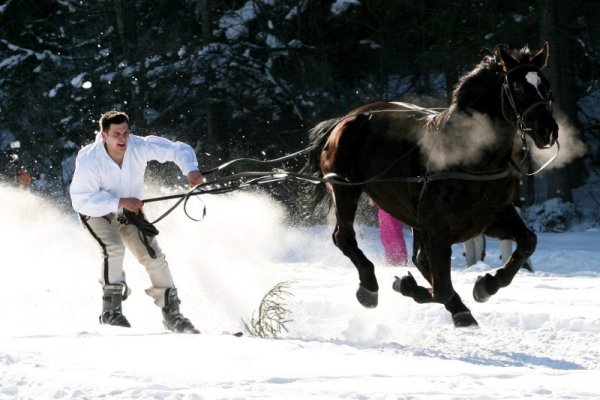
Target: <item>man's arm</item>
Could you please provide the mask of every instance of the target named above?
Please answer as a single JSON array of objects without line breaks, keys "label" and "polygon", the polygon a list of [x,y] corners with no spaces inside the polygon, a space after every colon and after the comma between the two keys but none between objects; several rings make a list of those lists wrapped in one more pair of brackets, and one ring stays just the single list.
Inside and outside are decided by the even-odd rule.
[{"label": "man's arm", "polygon": [[[154,136],[147,136],[140,139],[144,141],[144,148],[145,156],[148,161],[153,160],[161,162],[172,161],[177,165],[185,176],[189,176],[190,172],[198,171],[198,164],[195,152],[191,146],[182,142],[174,142],[162,137]],[[131,136],[130,140],[134,138]],[[141,138],[137,136],[138,140]]]},{"label": "man's arm", "polygon": [[117,212],[119,208],[119,198],[107,191],[101,189],[98,173],[93,171],[93,166],[87,163],[82,163],[76,162],[76,166],[72,182],[69,189],[73,208],[78,213],[94,217],[98,217],[103,216],[112,212]]}]

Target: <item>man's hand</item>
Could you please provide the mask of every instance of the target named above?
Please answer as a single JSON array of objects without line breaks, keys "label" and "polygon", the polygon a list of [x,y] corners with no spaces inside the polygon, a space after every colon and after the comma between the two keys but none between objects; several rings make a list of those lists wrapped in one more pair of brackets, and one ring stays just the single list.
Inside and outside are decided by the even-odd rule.
[{"label": "man's hand", "polygon": [[197,170],[189,172],[187,176],[188,182],[191,186],[195,186],[204,182],[204,178],[201,172]]},{"label": "man's hand", "polygon": [[128,210],[133,212],[137,214],[143,207],[143,203],[140,199],[134,198],[120,198],[119,203],[119,208],[127,209]]}]

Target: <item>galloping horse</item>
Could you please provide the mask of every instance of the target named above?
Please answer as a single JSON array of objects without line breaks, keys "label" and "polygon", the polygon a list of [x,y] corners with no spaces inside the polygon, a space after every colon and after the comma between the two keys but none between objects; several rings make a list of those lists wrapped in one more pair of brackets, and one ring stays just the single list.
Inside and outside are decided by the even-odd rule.
[{"label": "galloping horse", "polygon": [[519,132],[524,142],[527,135],[538,148],[551,148],[558,140],[558,126],[552,115],[550,85],[541,71],[547,63],[549,47],[546,42],[541,50],[532,53],[528,48],[511,50],[498,46],[487,54],[482,61],[460,79],[454,90],[450,107],[440,112],[406,103],[378,102],[359,107],[342,117],[319,123],[310,133],[314,149],[305,170],[322,177],[328,183],[319,186],[320,197],[325,196],[325,188],[335,208],[336,224],[333,234],[333,242],[353,263],[358,271],[360,284],[356,294],[358,300],[364,307],[375,307],[378,302],[378,285],[373,264],[358,247],[353,226],[359,198],[363,191],[387,212],[412,227],[414,241],[413,262],[432,288],[426,288],[419,285],[411,274],[393,282],[393,289],[419,303],[441,302],[451,314],[454,326],[470,326],[478,323],[454,289],[451,280],[451,244],[465,241],[481,233],[492,237],[515,240],[517,246],[511,257],[494,275],[488,274],[477,279],[473,291],[475,301],[484,302],[501,288],[508,286],[524,262],[535,251],[537,236],[526,226],[512,203],[518,182],[511,170],[513,143]]}]

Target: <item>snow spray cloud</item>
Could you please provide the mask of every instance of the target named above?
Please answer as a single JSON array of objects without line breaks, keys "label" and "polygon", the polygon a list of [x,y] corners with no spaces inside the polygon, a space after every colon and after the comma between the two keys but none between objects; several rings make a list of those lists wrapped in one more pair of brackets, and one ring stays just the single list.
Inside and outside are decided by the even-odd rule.
[{"label": "snow spray cloud", "polygon": [[[71,259],[97,253],[95,242],[88,239],[76,216],[75,212],[67,213],[47,199],[27,190],[8,185],[0,184],[0,194],[3,199],[3,205],[0,209],[0,218],[3,222],[0,231],[0,238],[3,244],[5,262],[10,265],[19,265],[19,269],[37,268],[41,264],[40,273],[54,274],[64,267],[57,266],[62,263],[74,265],[81,264]],[[44,285],[49,286],[56,282],[45,282]],[[53,280],[59,279],[57,274]]]},{"label": "snow spray cloud", "polygon": [[496,141],[496,135],[488,117],[480,113],[476,113],[470,117],[456,114],[441,127],[440,132],[433,129],[427,133],[420,143],[422,153],[425,158],[428,168],[435,170],[439,170],[459,164],[467,164],[479,162],[485,149],[489,149]]},{"label": "snow spray cloud", "polygon": [[[276,284],[284,280],[285,274],[272,274],[273,267],[285,269],[288,264],[308,263],[312,261],[327,262],[328,257],[341,256],[330,241],[314,243],[322,237],[311,237],[309,233],[284,225],[284,212],[282,205],[263,193],[250,193],[242,190],[226,194],[194,196],[188,202],[187,212],[194,218],[201,218],[203,203],[206,208],[206,216],[201,222],[194,222],[187,217],[180,207],[156,225],[160,233],[158,239],[166,255],[176,283],[186,304],[200,304],[198,325],[214,328],[222,323],[222,329],[231,329],[242,317],[248,319],[257,308],[263,296]],[[170,206],[169,202],[147,203],[144,209],[149,220],[157,217]],[[153,184],[146,189],[147,198],[168,194]],[[218,320],[204,321],[201,318],[214,318],[219,315]]]},{"label": "snow spray cloud", "polygon": [[[547,168],[550,169],[561,168],[573,160],[585,154],[586,150],[585,144],[579,139],[577,130],[570,124],[566,116],[555,112],[555,118],[559,126],[559,131],[558,140],[560,144],[560,150],[556,158]],[[555,154],[556,148],[546,149],[539,149],[534,145],[532,140],[528,137],[528,143],[535,165],[539,167],[549,160]]]},{"label": "snow spray cloud", "polygon": [[[460,116],[453,116],[439,132],[435,130],[430,131],[421,142],[421,150],[430,169],[439,170],[461,164],[475,163],[481,160],[483,151],[490,149],[497,139],[490,120],[485,115],[475,113],[472,117]],[[576,129],[567,121],[566,117],[559,114],[556,118],[559,128],[560,151],[555,159],[547,168],[560,168],[576,158],[585,154],[586,150],[584,143],[578,138]],[[528,145],[535,164],[538,168],[552,157],[556,148],[548,149],[537,149],[531,138],[527,137]],[[515,140],[520,140],[515,133]]]},{"label": "snow spray cloud", "polygon": [[[3,200],[3,207],[0,207],[0,236],[3,252],[3,272],[5,280],[11,284],[4,285],[0,295],[0,315],[11,323],[3,326],[3,330],[42,329],[65,329],[71,324],[76,324],[85,321],[96,321],[100,295],[98,280],[100,274],[101,256],[97,244],[89,238],[76,217],[75,212],[66,212],[49,200],[27,190],[0,183],[0,195]],[[34,328],[30,321],[35,321]]]},{"label": "snow spray cloud", "polygon": [[[201,219],[204,206],[207,215],[199,222],[188,219],[180,206],[156,225],[160,233],[158,239],[167,257],[176,283],[191,304],[202,304],[203,315],[216,313],[230,319],[230,325],[239,321],[241,316],[250,315],[253,308],[258,305],[263,295],[276,283],[276,279],[267,275],[264,267],[278,258],[277,253],[279,249],[278,241],[282,234],[279,222],[281,210],[265,196],[236,192],[228,194],[194,196],[189,199],[186,210],[192,218]],[[153,220],[173,204],[168,202],[148,203],[144,210],[149,220]],[[163,195],[168,193],[157,193],[158,188],[153,184],[146,189],[147,198]],[[205,325],[214,326],[219,321],[212,321]]]}]

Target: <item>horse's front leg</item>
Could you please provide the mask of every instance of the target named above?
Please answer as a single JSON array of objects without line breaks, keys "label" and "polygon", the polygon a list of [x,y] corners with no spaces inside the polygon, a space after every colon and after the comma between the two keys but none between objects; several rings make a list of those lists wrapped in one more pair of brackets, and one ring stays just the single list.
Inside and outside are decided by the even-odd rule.
[{"label": "horse's front leg", "polygon": [[478,277],[473,290],[473,296],[476,301],[481,302],[485,302],[493,295],[497,293],[500,288],[508,286],[521,267],[534,252],[537,244],[537,236],[525,224],[514,206],[511,205],[497,215],[495,222],[486,230],[485,234],[502,239],[510,239],[516,241],[516,248],[509,260],[499,269],[496,271],[495,275],[488,274]]},{"label": "horse's front leg", "polygon": [[357,269],[359,276],[360,283],[357,291],[356,296],[361,305],[368,308],[376,307],[378,303],[378,292],[379,286],[374,271],[374,265],[364,254],[359,248],[353,226],[354,219],[361,191],[350,188],[333,187],[333,192],[337,223],[333,235],[333,240],[335,244],[342,252],[346,256],[351,260]]}]

